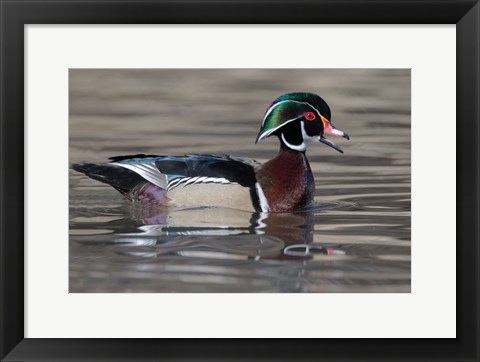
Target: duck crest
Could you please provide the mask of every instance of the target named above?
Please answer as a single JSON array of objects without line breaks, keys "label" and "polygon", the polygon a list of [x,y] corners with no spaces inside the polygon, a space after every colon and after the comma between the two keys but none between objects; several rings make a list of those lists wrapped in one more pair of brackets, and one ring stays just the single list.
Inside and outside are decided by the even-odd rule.
[{"label": "duck crest", "polygon": [[282,148],[277,156],[263,165],[257,172],[256,176],[259,183],[267,200],[270,212],[284,212],[303,207],[309,204],[313,199],[315,188],[314,178],[308,161],[304,153]]}]

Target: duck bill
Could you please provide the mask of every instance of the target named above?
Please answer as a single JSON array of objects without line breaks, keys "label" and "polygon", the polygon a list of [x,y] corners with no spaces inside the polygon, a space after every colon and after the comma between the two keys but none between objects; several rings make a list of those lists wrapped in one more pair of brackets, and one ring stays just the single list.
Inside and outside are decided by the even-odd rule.
[{"label": "duck bill", "polygon": [[[333,127],[330,122],[324,122],[324,132],[322,133],[327,134],[333,136],[347,138],[345,139],[349,140],[349,138],[348,134],[344,132]],[[341,153],[343,153],[343,150],[337,145],[333,142],[327,139],[321,135],[319,139],[319,141],[331,147]]]},{"label": "duck bill", "polygon": [[341,153],[343,153],[343,151],[338,145],[322,136],[320,136],[319,139],[320,142],[326,144],[326,145],[331,147]]}]

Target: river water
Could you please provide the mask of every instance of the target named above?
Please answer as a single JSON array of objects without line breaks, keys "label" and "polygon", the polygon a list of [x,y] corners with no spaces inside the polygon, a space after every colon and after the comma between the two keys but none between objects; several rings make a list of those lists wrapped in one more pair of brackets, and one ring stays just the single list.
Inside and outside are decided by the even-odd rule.
[{"label": "river water", "polygon": [[322,144],[309,146],[307,154],[316,182],[315,204],[307,209],[289,213],[262,215],[226,208],[161,208],[127,201],[110,187],[69,169],[70,190],[69,292],[226,292],[411,292],[411,209],[410,70],[392,69],[281,70],[249,69],[227,70],[145,69],[138,70],[71,69],[69,76],[69,163],[85,161],[104,162],[111,156],[142,153],[165,155],[181,155],[195,153],[223,153],[248,157],[264,162],[276,156],[279,142],[273,137],[254,145],[265,110],[276,97],[292,91],[306,91],[320,94],[332,108],[332,124],[350,135],[350,140],[334,139],[346,153],[341,154]]}]

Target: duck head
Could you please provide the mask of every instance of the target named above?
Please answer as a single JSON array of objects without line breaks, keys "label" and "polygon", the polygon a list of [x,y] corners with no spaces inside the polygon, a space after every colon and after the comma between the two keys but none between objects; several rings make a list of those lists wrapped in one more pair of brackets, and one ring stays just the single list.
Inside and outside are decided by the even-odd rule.
[{"label": "duck head", "polygon": [[348,134],[335,128],[331,123],[331,112],[329,106],[320,96],[310,93],[288,93],[278,98],[270,105],[265,114],[260,131],[256,139],[256,143],[272,135],[279,136],[281,147],[301,152],[305,152],[309,143],[323,143],[342,153],[341,147],[324,137],[328,135],[349,139]]}]

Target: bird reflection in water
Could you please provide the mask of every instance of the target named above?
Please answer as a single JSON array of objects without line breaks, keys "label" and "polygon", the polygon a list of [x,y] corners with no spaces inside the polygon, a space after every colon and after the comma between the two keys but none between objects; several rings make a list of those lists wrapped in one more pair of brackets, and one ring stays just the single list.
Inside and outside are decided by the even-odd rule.
[{"label": "bird reflection in water", "polygon": [[[253,213],[227,208],[200,208],[182,209],[147,207],[143,204],[129,204],[130,218],[144,224],[136,227],[136,231],[123,233],[117,230],[113,242],[123,246],[115,251],[126,256],[152,258],[169,255],[185,257],[256,260],[262,259],[277,260],[308,260],[317,255],[345,255],[344,251],[313,242],[313,228],[315,215],[324,210],[340,206],[336,204],[324,204],[289,213]],[[137,246],[132,250],[124,246]],[[138,247],[148,247],[139,251]]]}]

